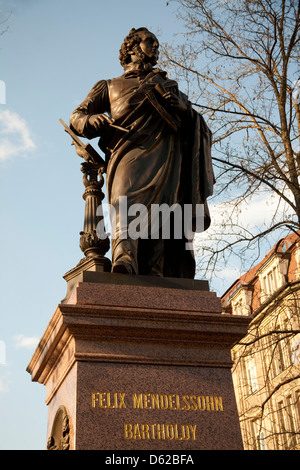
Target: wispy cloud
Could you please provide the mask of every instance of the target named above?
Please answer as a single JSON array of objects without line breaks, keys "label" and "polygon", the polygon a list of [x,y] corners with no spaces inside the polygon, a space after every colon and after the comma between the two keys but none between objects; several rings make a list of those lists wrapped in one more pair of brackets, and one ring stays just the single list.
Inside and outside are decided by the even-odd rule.
[{"label": "wispy cloud", "polygon": [[7,110],[0,110],[0,162],[16,156],[23,155],[29,151],[34,150],[36,146],[33,140],[26,121],[16,113],[6,109]]},{"label": "wispy cloud", "polygon": [[28,337],[22,334],[18,334],[20,335],[15,335],[13,339],[14,339],[14,343],[16,348],[22,348],[31,349],[35,349],[39,341],[39,338],[35,337]]},{"label": "wispy cloud", "polygon": [[[237,223],[242,226],[251,229],[265,225],[270,225],[271,222],[279,207],[283,207],[284,203],[283,201],[280,203],[279,197],[270,193],[262,193],[258,192],[257,195],[251,197],[245,200],[241,203],[235,209],[231,206],[222,203],[209,207],[213,216],[213,220],[214,224],[222,224],[224,220],[228,222],[228,224],[233,223]],[[291,197],[288,193],[286,196]]]}]

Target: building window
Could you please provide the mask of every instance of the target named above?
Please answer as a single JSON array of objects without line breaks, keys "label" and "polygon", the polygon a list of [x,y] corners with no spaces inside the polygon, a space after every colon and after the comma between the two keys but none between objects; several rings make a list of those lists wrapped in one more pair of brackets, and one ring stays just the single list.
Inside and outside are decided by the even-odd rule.
[{"label": "building window", "polygon": [[259,449],[262,450],[266,450],[266,446],[265,442],[264,433],[261,431],[259,435],[259,440],[258,445],[259,443]]},{"label": "building window", "polygon": [[[284,331],[283,335],[283,339],[281,340],[283,344],[283,354],[284,364],[285,368],[287,368],[293,364],[293,334],[291,328],[290,320],[287,316],[283,321],[282,323],[282,327]],[[291,333],[288,332],[291,331]]]},{"label": "building window", "polygon": [[[270,333],[268,344],[269,353],[270,361],[270,365],[271,377],[273,378],[282,373],[286,369],[291,366],[293,359],[293,353],[291,341],[291,338],[288,332],[284,333],[285,332],[280,333],[280,328],[277,328],[277,332]],[[273,328],[276,330],[276,327]]]},{"label": "building window", "polygon": [[281,446],[282,449],[287,449],[287,437],[285,420],[284,415],[284,408],[283,401],[280,401],[278,404],[279,427],[279,431]]},{"label": "building window", "polygon": [[286,280],[286,275],[288,270],[289,262],[288,258],[280,257],[276,255],[276,256],[268,260],[268,263],[264,264],[257,272],[259,276],[260,283],[261,287],[261,302],[266,301],[268,297],[276,292],[280,288],[285,284]]},{"label": "building window", "polygon": [[252,448],[255,450],[266,450],[266,446],[264,433],[262,429],[261,422],[257,420],[253,421],[250,421],[250,432],[251,436]]},{"label": "building window", "polygon": [[267,272],[262,278],[262,286],[263,290],[266,295],[270,295],[275,292],[278,288],[278,270],[276,265],[275,267]]},{"label": "building window", "polygon": [[246,366],[246,371],[248,383],[248,388],[250,393],[255,393],[258,389],[257,375],[256,371],[255,362],[253,357],[247,359]]},{"label": "building window", "polygon": [[279,335],[277,335],[277,343],[275,347],[278,350],[276,351],[275,349],[275,356],[277,360],[276,359],[277,371],[279,375],[285,368],[284,357],[284,347],[283,340],[280,339]]},{"label": "building window", "polygon": [[243,286],[238,288],[231,297],[232,314],[235,315],[242,315],[246,316],[251,315],[251,311],[253,291],[252,287],[250,287],[245,285]]},{"label": "building window", "polygon": [[233,314],[236,315],[242,315],[243,313],[243,303],[242,299],[239,299],[237,302],[233,303]]},{"label": "building window", "polygon": [[250,421],[249,424],[249,428],[250,432],[249,433],[249,437],[248,444],[250,449],[259,450],[257,446],[256,432],[255,429],[255,423],[254,421]]},{"label": "building window", "polygon": [[290,449],[294,449],[297,444],[297,437],[299,417],[297,415],[298,411],[297,409],[298,401],[299,397],[297,395],[295,401],[293,401],[293,397],[289,394],[283,402],[283,400],[278,403],[279,428],[279,432],[281,445],[281,449],[286,450]]},{"label": "building window", "polygon": [[288,395],[287,400],[287,409],[286,407],[288,425],[289,437],[289,447],[293,449],[296,445],[296,422],[295,407],[293,403],[292,402],[292,397]]},{"label": "building window", "polygon": [[300,364],[300,343],[299,334],[298,334],[294,337],[296,338],[293,338],[291,346],[291,360],[292,364]]}]

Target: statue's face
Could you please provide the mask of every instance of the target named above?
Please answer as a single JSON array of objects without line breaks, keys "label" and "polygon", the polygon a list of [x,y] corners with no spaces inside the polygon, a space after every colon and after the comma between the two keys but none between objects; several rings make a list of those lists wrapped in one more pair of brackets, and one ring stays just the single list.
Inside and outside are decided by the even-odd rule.
[{"label": "statue's face", "polygon": [[141,32],[140,35],[141,38],[140,47],[143,52],[148,60],[154,66],[157,62],[159,54],[158,50],[159,46],[159,43],[156,37],[152,33],[148,32]]}]

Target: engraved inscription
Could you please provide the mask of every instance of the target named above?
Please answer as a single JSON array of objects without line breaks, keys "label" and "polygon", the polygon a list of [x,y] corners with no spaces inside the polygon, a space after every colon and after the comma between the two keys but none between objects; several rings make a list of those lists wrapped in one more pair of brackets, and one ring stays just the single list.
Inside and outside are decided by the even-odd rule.
[{"label": "engraved inscription", "polygon": [[[194,415],[189,413],[192,412],[224,412],[223,400],[221,396],[188,394],[179,394],[141,393],[107,392],[92,392],[91,397],[91,404],[92,408],[108,409],[113,410],[124,410],[128,408],[138,410],[153,410],[189,412],[186,417]],[[184,423],[172,423],[168,422],[162,423],[151,422],[145,423],[131,423],[125,422],[123,426],[123,438],[137,440],[170,440],[181,441],[196,440],[196,424]]]}]

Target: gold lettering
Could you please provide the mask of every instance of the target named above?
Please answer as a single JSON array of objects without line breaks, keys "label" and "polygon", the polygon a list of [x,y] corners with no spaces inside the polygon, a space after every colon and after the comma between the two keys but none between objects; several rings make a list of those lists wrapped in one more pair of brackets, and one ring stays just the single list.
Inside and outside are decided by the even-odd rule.
[{"label": "gold lettering", "polygon": [[214,410],[214,401],[212,396],[206,396],[206,400],[207,410]]},{"label": "gold lettering", "polygon": [[175,401],[175,394],[171,394],[173,395],[169,395],[169,408],[173,410],[176,409],[176,406],[174,406],[175,404],[174,399]]},{"label": "gold lettering", "polygon": [[219,397],[215,397],[215,407],[216,411],[223,411],[223,407],[222,398],[220,395]]},{"label": "gold lettering", "polygon": [[144,394],[143,397],[143,404],[145,409],[151,409],[151,404],[149,407],[148,405],[148,401],[149,401],[151,397],[150,398],[150,394]]},{"label": "gold lettering", "polygon": [[124,433],[125,433],[124,435],[125,439],[132,439],[133,436],[132,431],[132,425],[128,423],[124,423]]},{"label": "gold lettering", "polygon": [[172,424],[166,424],[166,435],[167,439],[171,440],[174,439],[174,429]]},{"label": "gold lettering", "polygon": [[137,423],[135,424],[134,425],[133,438],[136,439],[140,439],[142,438],[140,433],[139,426]]},{"label": "gold lettering", "polygon": [[178,430],[178,426],[176,423],[174,427],[175,435],[175,440],[182,440],[182,437],[179,437]]},{"label": "gold lettering", "polygon": [[198,405],[198,409],[202,411],[204,411],[206,408],[205,400],[204,396],[198,396],[197,401]]},{"label": "gold lettering", "polygon": [[[198,411],[224,411],[223,405],[222,396],[187,395],[171,394],[145,393],[132,393],[132,402],[131,406],[136,409],[159,410],[163,410]],[[125,409],[127,408],[126,393],[112,392],[91,392],[91,404],[92,408]],[[174,427],[174,437],[176,433],[176,431]],[[150,427],[147,432],[149,432]]]},{"label": "gold lettering", "polygon": [[181,429],[182,435],[183,440],[188,440],[190,439],[189,426],[187,425],[181,425]]},{"label": "gold lettering", "polygon": [[155,408],[159,409],[160,407],[160,402],[159,398],[160,398],[159,394],[151,394],[151,405],[152,409],[156,409]]},{"label": "gold lettering", "polygon": [[150,439],[149,430],[149,425],[147,424],[141,424],[141,427],[142,439]]},{"label": "gold lettering", "polygon": [[185,403],[186,404],[184,408],[186,410],[190,410],[190,404],[188,400],[189,400],[189,396],[188,395],[184,395],[183,398],[183,400]]},{"label": "gold lettering", "polygon": [[193,406],[190,408],[193,410],[197,410],[197,404],[195,400],[196,400],[196,396],[195,395],[191,395],[190,398],[191,402]]},{"label": "gold lettering", "polygon": [[155,428],[156,424],[149,424],[149,425],[151,428],[151,438],[154,439],[155,439]]},{"label": "gold lettering", "polygon": [[196,425],[189,425],[190,429],[192,433],[192,439],[195,440],[196,440]]},{"label": "gold lettering", "polygon": [[97,400],[99,399],[95,396],[100,395],[96,392],[92,392],[92,407],[95,408],[96,403],[96,399]]},{"label": "gold lettering", "polygon": [[99,393],[99,407],[104,408],[106,408],[105,399],[106,398],[102,395],[107,395],[104,393]]},{"label": "gold lettering", "polygon": [[134,392],[132,396],[133,398],[133,407],[136,408],[143,408],[143,395],[141,393],[137,396]]},{"label": "gold lettering", "polygon": [[[111,404],[111,394],[109,392],[106,394],[107,400],[107,408],[116,408],[117,406]],[[116,401],[116,394],[114,394],[114,397]]]},{"label": "gold lettering", "polygon": [[184,440],[196,440],[196,425],[192,425],[184,424],[180,425],[167,423],[168,424],[142,424],[136,423],[132,424],[128,423],[124,423],[124,439],[136,439],[151,440],[149,439],[157,440],[155,439],[164,440],[173,440],[173,439],[181,441]]},{"label": "gold lettering", "polygon": [[126,408],[125,401],[125,393],[119,393],[119,398],[120,402],[119,404],[119,408]]},{"label": "gold lettering", "polygon": [[167,409],[168,407],[168,396],[164,394],[165,395],[161,395],[160,397],[161,401],[160,399],[161,403],[161,409]]},{"label": "gold lettering", "polygon": [[181,410],[186,410],[186,409],[185,405],[183,408],[181,405],[180,400],[180,396],[178,395],[175,396],[176,402],[176,408],[174,409]]},{"label": "gold lettering", "polygon": [[164,424],[159,424],[155,425],[157,426],[157,433],[158,439],[166,440],[165,439],[165,428]]}]

